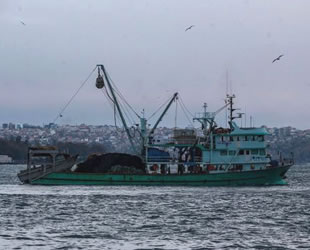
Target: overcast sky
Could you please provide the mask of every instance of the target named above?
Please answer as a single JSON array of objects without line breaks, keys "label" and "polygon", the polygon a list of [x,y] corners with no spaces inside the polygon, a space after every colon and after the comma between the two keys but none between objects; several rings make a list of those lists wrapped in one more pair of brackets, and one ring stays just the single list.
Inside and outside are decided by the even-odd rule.
[{"label": "overcast sky", "polygon": [[[216,110],[223,105],[226,92],[226,72],[228,72],[230,87],[237,97],[236,104],[246,112],[249,120],[250,115],[254,117],[256,125],[279,126],[292,126],[302,129],[310,128],[309,104],[310,86],[309,68],[310,62],[310,1],[272,0],[167,0],[142,0],[54,1],[28,1],[0,0],[0,123],[9,122],[44,124],[51,122],[92,70],[99,63],[103,63],[114,81],[129,103],[140,113],[144,107],[147,117],[177,90],[191,112],[201,112],[203,103],[207,101],[210,112]],[[106,124],[113,124],[113,110],[104,96],[94,85],[96,73],[91,78],[57,122],[61,124],[69,123]],[[174,126],[174,108],[162,125]],[[188,125],[179,108],[178,125]],[[271,63],[279,54],[284,54],[280,61]],[[185,28],[191,25],[196,26],[185,33]]]}]

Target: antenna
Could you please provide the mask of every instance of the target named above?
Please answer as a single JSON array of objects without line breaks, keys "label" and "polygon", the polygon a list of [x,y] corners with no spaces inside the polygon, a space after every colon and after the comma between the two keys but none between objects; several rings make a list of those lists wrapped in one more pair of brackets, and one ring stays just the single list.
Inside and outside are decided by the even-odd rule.
[{"label": "antenna", "polygon": [[234,94],[232,95],[227,95],[226,97],[228,101],[229,106],[228,110],[229,108],[230,116],[229,114],[230,123],[232,123],[232,122],[235,118],[239,118],[238,117],[234,117],[233,114],[234,110],[235,111],[240,109],[237,109],[233,108],[233,104],[234,104],[233,100],[236,96]]},{"label": "antenna", "polygon": [[241,129],[243,126],[243,119],[242,118],[245,113],[238,113],[237,112],[238,116],[234,118],[241,118]]},{"label": "antenna", "polygon": [[[225,122],[225,126],[228,127],[228,105],[225,110],[225,117],[226,121]],[[226,98],[228,95],[228,70],[226,70]],[[226,104],[226,99],[225,102]]]},{"label": "antenna", "polygon": [[247,126],[247,120],[246,111],[246,107],[245,105],[245,110],[244,114],[245,118],[245,129]]},{"label": "antenna", "polygon": [[226,70],[226,95],[228,95],[228,81],[229,83],[228,78],[229,80],[228,70]]}]

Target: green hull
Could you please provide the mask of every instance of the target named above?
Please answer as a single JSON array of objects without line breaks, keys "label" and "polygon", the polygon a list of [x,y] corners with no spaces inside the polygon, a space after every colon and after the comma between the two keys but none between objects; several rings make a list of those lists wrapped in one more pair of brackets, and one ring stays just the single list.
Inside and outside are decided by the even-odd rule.
[{"label": "green hull", "polygon": [[151,186],[155,185],[160,186],[168,185],[173,186],[173,185],[182,186],[241,186],[264,185],[282,185],[287,184],[282,178],[290,167],[291,166],[283,166],[279,167],[263,170],[251,171],[218,173],[210,174],[206,174],[162,175],[132,175],[110,174],[79,173],[71,172],[61,173],[63,172],[51,173],[39,179],[32,181],[31,184],[48,185],[144,185]]}]

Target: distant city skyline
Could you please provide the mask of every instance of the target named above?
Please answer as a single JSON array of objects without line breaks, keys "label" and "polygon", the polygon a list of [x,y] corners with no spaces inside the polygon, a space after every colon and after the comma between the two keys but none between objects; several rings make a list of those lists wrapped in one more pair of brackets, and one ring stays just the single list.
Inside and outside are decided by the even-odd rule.
[{"label": "distant city skyline", "polygon": [[[291,126],[300,129],[310,129],[309,104],[310,80],[308,75],[310,34],[308,31],[310,2],[305,0],[255,0],[251,1],[237,0],[206,0],[188,1],[183,0],[159,1],[74,1],[2,0],[0,4],[0,27],[1,31],[0,52],[0,124],[8,122],[42,125],[52,122],[62,108],[96,65],[102,62],[122,93],[139,114],[145,109],[146,118],[150,115],[175,92],[179,92],[187,107],[192,113],[201,112],[203,103],[207,101],[209,111],[214,111],[224,105],[224,100],[227,90],[236,94],[236,107],[247,113],[247,124],[252,115],[257,126],[280,127]],[[57,122],[61,124],[113,124],[113,110],[104,96],[95,86],[96,71],[91,78]],[[160,126],[175,127],[175,107],[172,107]],[[178,108],[178,125],[184,127],[190,123]],[[220,115],[219,126],[225,125],[225,112]],[[283,53],[281,60],[271,62]],[[185,31],[190,25],[195,25],[192,29]]]}]

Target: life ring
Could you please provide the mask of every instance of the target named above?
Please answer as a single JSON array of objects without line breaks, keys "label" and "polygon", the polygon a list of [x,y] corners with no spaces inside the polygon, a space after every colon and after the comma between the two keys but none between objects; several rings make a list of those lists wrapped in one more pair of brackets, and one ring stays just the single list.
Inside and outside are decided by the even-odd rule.
[{"label": "life ring", "polygon": [[210,164],[209,164],[207,168],[208,171],[216,170],[216,167],[214,165]]},{"label": "life ring", "polygon": [[156,173],[158,169],[158,165],[157,164],[153,164],[153,166],[151,168],[152,171],[156,171]]}]

